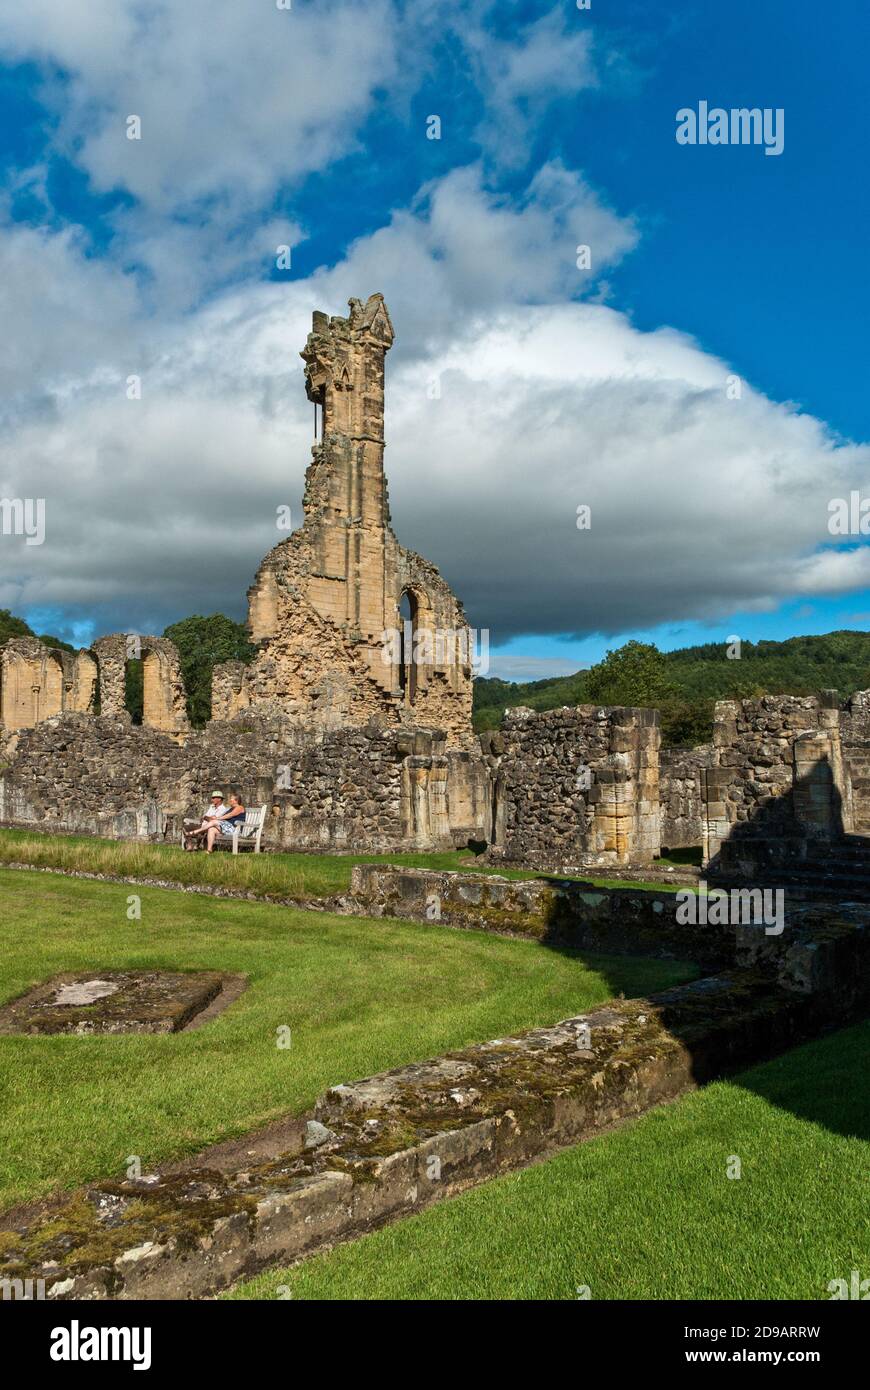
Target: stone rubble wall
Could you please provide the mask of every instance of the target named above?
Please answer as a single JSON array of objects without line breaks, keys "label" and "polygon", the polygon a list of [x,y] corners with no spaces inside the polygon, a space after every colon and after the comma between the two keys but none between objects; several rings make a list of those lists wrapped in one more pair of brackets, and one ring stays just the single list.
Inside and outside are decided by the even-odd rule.
[{"label": "stone rubble wall", "polygon": [[870,691],[859,691],[845,702],[840,711],[840,734],[843,753],[851,794],[852,828],[854,833],[870,837]]},{"label": "stone rubble wall", "polygon": [[851,793],[842,753],[836,692],[823,692],[818,696],[768,696],[750,700],[716,702],[714,717],[714,761],[702,773],[705,811],[704,859],[725,870],[739,866],[748,872],[765,864],[805,856],[809,843],[829,842],[852,828]]},{"label": "stone rubble wall", "polygon": [[703,783],[702,773],[714,760],[713,744],[687,749],[661,749],[659,770],[660,830],[661,846],[670,849],[700,846],[703,840],[704,812]]},{"label": "stone rubble wall", "polygon": [[177,841],[183,816],[201,814],[214,787],[239,790],[247,805],[268,805],[264,839],[274,847],[314,851],[377,851],[404,848],[443,849],[466,843],[475,827],[470,821],[488,806],[489,771],[485,760],[446,749],[444,736],[428,730],[386,731],[375,726],[331,731],[315,736],[281,722],[250,717],[183,735],[132,724],[127,714],[95,717],[67,713],[0,740],[0,821],[13,825],[102,836]]},{"label": "stone rubble wall", "polygon": [[501,737],[503,747],[495,788],[494,857],[546,867],[650,861],[659,851],[659,712],[647,709],[609,708],[586,705],[536,713],[523,707],[506,710]]}]

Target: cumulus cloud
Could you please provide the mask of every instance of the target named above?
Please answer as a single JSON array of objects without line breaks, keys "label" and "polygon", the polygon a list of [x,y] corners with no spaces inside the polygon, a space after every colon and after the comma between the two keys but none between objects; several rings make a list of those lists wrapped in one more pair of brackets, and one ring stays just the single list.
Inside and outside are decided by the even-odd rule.
[{"label": "cumulus cloud", "polygon": [[[177,311],[271,263],[277,244],[304,239],[304,212],[287,227],[270,222],[277,199],[295,196],[306,177],[350,156],[366,154],[363,133],[370,116],[389,114],[399,139],[406,135],[414,97],[421,89],[448,95],[460,88],[481,117],[471,137],[485,151],[490,169],[520,168],[530,161],[530,131],[548,108],[597,85],[599,66],[614,74],[616,54],[596,48],[586,16],[559,5],[507,37],[499,35],[501,8],[491,0],[375,0],[335,0],[327,7],[299,0],[288,10],[269,0],[185,0],[184,5],[161,0],[141,9],[118,0],[94,0],[85,8],[35,0],[0,12],[0,61],[36,63],[41,71],[40,95],[53,125],[52,148],[86,173],[91,193],[125,195],[103,218],[113,234],[106,255],[147,274],[162,307]],[[568,219],[557,166],[550,165],[540,194],[542,212],[550,198],[554,217]],[[128,120],[141,122],[141,139],[128,139]],[[590,228],[607,242],[610,229],[597,222]],[[477,247],[471,242],[466,253],[470,265]],[[445,195],[441,215],[451,212]]]},{"label": "cumulus cloud", "polygon": [[[573,217],[601,218],[599,240],[617,258],[635,235],[568,170],[544,169],[522,199],[510,205],[484,190],[478,169],[452,172],[375,235],[353,245],[342,263],[301,281],[240,287],[173,321],[150,322],[137,308],[128,278],[83,255],[70,237],[8,231],[0,238],[0,256],[36,256],[43,270],[38,292],[15,312],[34,315],[24,357],[9,352],[4,365],[18,391],[3,428],[4,495],[46,496],[47,542],[39,548],[5,536],[0,606],[63,610],[73,622],[95,613],[98,628],[154,629],[193,610],[243,612],[243,595],[261,555],[277,540],[276,507],[289,503],[297,513],[313,429],[298,356],[315,306],[341,313],[350,293],[386,292],[399,339],[388,361],[387,465],[396,530],[403,541],[431,558],[465,599],[470,619],[500,643],[519,632],[606,633],[772,605],[789,596],[843,592],[869,583],[866,553],[827,534],[827,500],[866,483],[870,449],[836,442],[821,422],[745,387],[740,400],[728,398],[728,366],[672,328],[643,334],[622,314],[595,302],[555,302],[570,286],[571,265],[560,249],[578,233]],[[478,276],[468,239],[494,253]],[[129,372],[142,374],[142,400],[126,398]],[[579,505],[591,507],[591,529],[576,529]]]},{"label": "cumulus cloud", "polygon": [[[110,214],[114,238],[98,256],[81,229],[63,226],[48,212],[44,229],[10,223],[0,202],[0,495],[47,499],[46,544],[1,536],[0,605],[57,614],[68,630],[155,629],[194,610],[244,613],[244,591],[262,554],[280,538],[275,509],[289,503],[297,514],[312,435],[299,355],[315,307],[342,314],[349,296],[385,292],[399,337],[388,361],[387,464],[396,529],[404,542],[435,560],[495,643],[526,632],[613,634],[870,585],[868,550],[827,535],[828,499],[867,485],[869,449],[836,441],[823,423],[746,387],[737,401],[725,392],[729,366],[672,328],[643,333],[606,304],[609,272],[638,242],[637,223],[554,157],[523,181],[512,168],[509,196],[492,169],[528,159],[528,135],[547,103],[596,85],[607,67],[581,14],[558,6],[508,40],[495,33],[493,0],[303,4],[156,3],[143,10],[112,0],[93,0],[87,8],[34,0],[0,15],[0,56],[41,64],[44,101],[55,123],[55,145],[88,174],[93,188],[128,195]],[[481,158],[424,183],[417,196],[304,280],[259,281],[265,255],[306,238],[305,217],[279,217],[275,193],[353,151],[385,88],[397,108],[433,67],[435,37],[471,69],[484,119]],[[45,164],[12,180],[46,203]],[[141,116],[143,140],[126,140],[126,117]],[[590,246],[591,270],[577,269],[577,246]],[[591,529],[576,528],[579,505],[591,507]],[[409,61],[413,36],[433,41]],[[130,377],[141,381],[141,399],[130,399]]]},{"label": "cumulus cloud", "polygon": [[[581,294],[592,288],[600,271],[617,263],[637,243],[638,233],[634,221],[611,210],[577,172],[554,160],[540,167],[523,193],[511,199],[486,189],[480,164],[457,169],[423,187],[410,208],[395,211],[385,227],[353,244],[339,266],[314,276],[319,292],[346,300],[354,285],[378,283],[395,305],[404,325],[398,353],[426,351],[473,330],[479,315],[489,316],[504,304],[546,302]],[[591,246],[592,263],[589,271],[577,269],[577,245]]]},{"label": "cumulus cloud", "polygon": [[[229,205],[262,202],[282,179],[297,179],[353,148],[358,120],[371,106],[376,88],[391,81],[396,63],[394,10],[390,0],[372,0],[364,6],[341,0],[326,6],[300,4],[280,10],[273,1],[215,4],[213,0],[159,0],[143,8],[115,0],[89,0],[87,7],[60,5],[53,0],[32,0],[25,6],[5,6],[0,21],[0,52],[6,59],[39,61],[46,65],[43,95],[59,122],[58,141],[88,173],[98,191],[125,190],[147,208],[167,214],[218,198],[225,216]],[[126,121],[131,114],[142,119],[142,140],[128,140]]]}]

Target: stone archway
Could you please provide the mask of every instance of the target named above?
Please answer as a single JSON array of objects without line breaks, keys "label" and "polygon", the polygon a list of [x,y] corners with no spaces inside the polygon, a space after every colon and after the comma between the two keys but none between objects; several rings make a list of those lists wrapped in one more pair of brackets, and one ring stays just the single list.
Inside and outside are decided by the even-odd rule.
[{"label": "stone archway", "polygon": [[397,679],[398,689],[406,705],[414,705],[419,695],[426,689],[432,668],[436,663],[438,634],[435,630],[433,608],[426,593],[417,585],[406,585],[400,596],[398,604],[398,620],[400,637]]}]

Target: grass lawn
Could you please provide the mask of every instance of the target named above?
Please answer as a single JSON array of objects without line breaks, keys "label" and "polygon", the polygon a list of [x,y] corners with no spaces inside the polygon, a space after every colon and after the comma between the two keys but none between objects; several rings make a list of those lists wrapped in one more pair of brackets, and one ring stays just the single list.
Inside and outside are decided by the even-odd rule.
[{"label": "grass lawn", "polygon": [[[206,884],[249,890],[268,898],[308,898],[334,895],[349,890],[353,864],[381,862],[428,868],[494,873],[518,880],[544,876],[531,871],[502,869],[478,863],[468,850],[443,852],[345,856],[283,853],[268,854],[188,853],[177,846],[106,840],[93,837],[44,835],[25,830],[5,829],[0,830],[0,865],[18,862],[47,867],[135,877],[157,878],[185,885]],[[601,887],[627,886],[677,892],[681,885],[665,882],[623,883],[607,878],[595,878],[590,881]]]},{"label": "grass lawn", "polygon": [[[101,1176],[123,1175],[128,1155],[139,1155],[144,1168],[244,1131],[283,1113],[302,1111],[328,1086],[528,1027],[552,1023],[619,993],[638,996],[698,974],[694,967],[670,962],[574,956],[530,942],[389,919],[374,921],[140,887],[142,920],[127,920],[128,887],[0,868],[0,1000],[7,1000],[61,970],[126,968],[215,969],[248,974],[251,986],[239,1000],[203,1029],[173,1036],[0,1037],[0,1206]],[[290,1050],[276,1047],[276,1030],[284,1024],[293,1032]],[[179,852],[179,857],[222,871],[229,858],[219,863]]]},{"label": "grass lawn", "polygon": [[[264,1274],[225,1297],[276,1298],[279,1285],[289,1286],[293,1299],[327,1300],[576,1299],[578,1287],[587,1285],[592,1299],[827,1299],[829,1281],[857,1271],[870,1278],[870,1097],[865,1083],[870,1022],[812,1043],[648,1114],[631,1126],[568,1151],[547,1162],[487,1185],[289,1270]],[[731,1154],[742,1160],[742,1178],[728,1180],[725,1167]]]}]

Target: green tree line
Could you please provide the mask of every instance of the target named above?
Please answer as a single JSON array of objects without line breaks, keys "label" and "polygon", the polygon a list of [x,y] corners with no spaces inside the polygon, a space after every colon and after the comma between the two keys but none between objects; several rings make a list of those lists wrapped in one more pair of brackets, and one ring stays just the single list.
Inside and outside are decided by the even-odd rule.
[{"label": "green tree line", "polygon": [[573,675],[526,683],[513,683],[494,678],[478,678],[474,688],[474,726],[479,730],[498,728],[505,708],[522,705],[540,710],[585,703],[657,707],[661,711],[663,743],[667,746],[690,746],[710,740],[714,705],[718,699],[756,698],[766,694],[813,694],[822,689],[836,689],[842,699],[870,686],[870,634],[845,630],[819,636],[798,637],[780,641],[705,644],[663,653],[653,644],[631,641],[609,652],[600,663]]},{"label": "green tree line", "polygon": [[[811,694],[823,689],[836,689],[842,699],[870,685],[870,633],[842,630],[819,636],[796,637],[782,641],[741,642],[738,649],[725,643],[708,643],[662,653],[654,644],[631,641],[607,653],[602,662],[572,675],[524,683],[507,682],[495,677],[479,677],[474,684],[474,727],[480,731],[499,727],[505,708],[522,705],[541,710],[585,703],[657,707],[662,713],[662,741],[668,746],[690,746],[710,739],[714,703],[720,699],[757,697],[766,694]],[[257,652],[244,625],[221,614],[191,616],[168,626],[163,632],[178,648],[191,725],[201,728],[211,716],[211,682],[214,665],[231,659],[249,663]],[[24,619],[0,609],[0,646],[12,637],[35,636],[48,646],[74,651],[70,644],[49,634],[36,634]],[[142,722],[142,661],[127,662],[126,704],[135,722]]]}]

